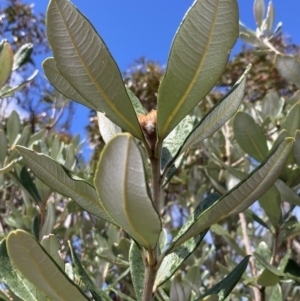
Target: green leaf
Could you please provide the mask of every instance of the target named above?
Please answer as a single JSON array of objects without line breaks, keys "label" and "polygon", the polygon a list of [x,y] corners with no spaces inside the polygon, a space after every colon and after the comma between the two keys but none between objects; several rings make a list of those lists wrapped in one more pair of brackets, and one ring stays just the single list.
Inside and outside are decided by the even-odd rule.
[{"label": "green leaf", "polygon": [[169,254],[164,258],[160,267],[158,270],[155,281],[155,287],[162,285],[166,281],[171,278],[171,277],[177,270],[181,265],[195,250],[199,245],[205,236],[208,231],[208,229],[190,239],[183,244],[177,249],[173,252]]},{"label": "green leaf", "polygon": [[137,116],[142,115],[140,114],[145,114],[146,112],[138,97],[128,88],[126,88],[127,93],[130,99]]},{"label": "green leaf", "polygon": [[289,111],[281,125],[281,129],[285,129],[289,134],[290,136],[294,137],[296,133],[296,131],[300,129],[300,103],[296,103]]},{"label": "green leaf", "polygon": [[31,55],[33,50],[33,44],[29,43],[22,45],[18,50],[14,56],[14,62],[12,70],[16,70],[29,61]]},{"label": "green leaf", "polygon": [[53,140],[51,141],[52,143],[51,147],[50,156],[55,160],[59,160],[60,157],[64,147],[64,142],[60,139],[58,135],[54,135],[56,136],[53,136]]},{"label": "green leaf", "polygon": [[244,95],[244,91],[246,79],[246,76],[251,69],[251,65],[248,65],[248,67],[240,78],[226,95],[205,115],[190,134],[184,143],[182,149],[179,151],[182,152],[195,145],[201,142],[218,130],[222,126],[235,114],[237,110],[240,105]]},{"label": "green leaf", "polygon": [[55,224],[56,218],[55,205],[54,205],[52,200],[50,198],[47,203],[47,209],[45,221],[41,230],[40,235],[41,238],[45,236],[46,235],[48,235],[53,232],[53,229]]},{"label": "green leaf", "polygon": [[244,212],[246,216],[252,219],[258,223],[262,226],[269,230],[270,230],[270,228],[268,224],[263,221],[260,217],[251,210],[250,209],[246,209]]},{"label": "green leaf", "polygon": [[44,183],[38,178],[35,179],[35,184],[40,196],[43,203],[46,203],[49,198],[50,194],[52,193],[52,189]]},{"label": "green leaf", "polygon": [[233,271],[228,274],[225,278],[213,287],[206,292],[205,295],[202,296],[198,299],[195,301],[201,301],[203,297],[208,296],[212,294],[217,294],[219,297],[218,301],[222,301],[225,300],[227,296],[231,293],[235,286],[241,278],[247,267],[250,257],[251,256],[246,256],[234,269]]},{"label": "green leaf", "polygon": [[286,268],[285,266],[284,273],[289,277],[293,277],[298,283],[300,280],[300,267],[298,263],[294,260],[290,258],[287,263]]},{"label": "green leaf", "polygon": [[287,138],[279,147],[276,151],[274,151],[267,157],[265,161],[249,174],[246,178],[220,198],[198,215],[194,213],[189,217],[187,223],[182,228],[174,240],[173,247],[179,246],[185,241],[201,232],[207,228],[223,219],[229,215],[238,213],[243,211],[259,198],[264,193],[271,187],[279,176],[285,165],[293,144],[293,138]]},{"label": "green leaf", "polygon": [[184,154],[180,154],[179,150],[186,139],[188,135],[189,135],[193,128],[193,120],[188,114],[172,131],[164,140],[163,143],[161,158],[161,169],[163,170],[167,167],[168,171],[163,185],[166,185],[172,177],[181,163],[184,157]]},{"label": "green leaf", "polygon": [[10,76],[12,71],[13,63],[14,59],[11,47],[9,43],[5,42],[4,43],[2,42],[0,53],[0,71],[1,69],[0,76],[0,87],[1,89],[8,80]]},{"label": "green leaf", "polygon": [[300,266],[294,260],[290,259],[288,261],[284,269],[284,273],[282,270],[282,267],[277,268],[269,263],[269,259],[272,255],[266,256],[265,255],[265,254],[260,251],[260,253],[256,251],[252,254],[254,254],[255,258],[258,262],[260,264],[266,269],[268,270],[275,275],[286,278],[287,279],[292,279],[298,282],[300,281]]},{"label": "green leaf", "polygon": [[6,239],[3,239],[0,243],[0,260],[1,264],[0,275],[0,281],[5,283],[9,287],[12,292],[23,300],[30,301],[39,301],[37,289],[15,269],[12,265],[7,252]]},{"label": "green leaf", "polygon": [[202,282],[200,270],[201,268],[197,265],[192,265],[188,270],[184,278],[185,282],[189,284],[192,291],[193,290],[195,293],[198,292],[200,287],[202,286]]},{"label": "green leaf", "polygon": [[70,145],[66,145],[63,151],[65,151],[66,155],[66,159],[64,165],[67,169],[72,170],[75,168],[77,159],[76,160],[75,148],[73,144],[68,144]]},{"label": "green leaf", "polygon": [[170,300],[175,301],[183,301],[187,300],[186,298],[184,289],[183,284],[178,275],[176,278],[175,276],[171,284],[170,293]]},{"label": "green leaf", "polygon": [[270,249],[265,241],[261,241],[258,245],[255,251],[255,253],[260,255],[265,261],[270,262],[272,254],[271,255],[271,251]]},{"label": "green leaf", "polygon": [[257,36],[255,31],[253,31],[247,27],[241,22],[239,22],[239,34],[241,39],[246,43],[254,47],[266,48],[266,46]]},{"label": "green leaf", "polygon": [[27,146],[29,139],[31,135],[31,130],[28,124],[23,129],[23,130],[21,134],[22,135],[18,134],[13,146],[13,149],[9,155],[7,159],[7,163],[20,158],[19,154],[15,148],[16,143],[17,144],[23,146]]},{"label": "green leaf", "polygon": [[269,37],[270,37],[272,32],[271,31],[274,24],[275,14],[274,7],[272,1],[270,1],[268,5],[266,20],[266,36]]},{"label": "green leaf", "polygon": [[68,242],[71,252],[72,260],[75,266],[76,271],[80,277],[80,278],[87,288],[91,293],[95,301],[103,301],[101,300],[107,301],[111,301],[111,298],[107,296],[105,292],[101,291],[93,282],[90,278],[87,273],[84,269],[71,244],[69,240]]},{"label": "green leaf", "polygon": [[228,244],[231,248],[232,250],[236,251],[237,254],[244,257],[246,254],[244,250],[239,247],[235,240],[229,232],[220,225],[219,224],[215,224],[211,226],[211,231],[216,234],[222,237]]},{"label": "green leaf", "polygon": [[93,110],[97,110],[97,106],[89,102],[70,84],[69,83],[61,73],[58,68],[54,59],[50,57],[45,60],[42,64],[45,74],[48,79],[53,86],[62,94],[68,98],[73,100]]},{"label": "green leaf", "polygon": [[178,151],[181,146],[193,128],[193,121],[192,119],[188,114],[172,131],[168,136],[164,139],[163,144],[161,159],[161,169],[163,170],[167,164],[168,162],[172,160],[174,162],[176,158],[176,153],[178,156]]},{"label": "green leaf", "polygon": [[130,248],[129,255],[130,268],[132,281],[134,288],[134,289],[136,296],[136,300],[138,301],[142,301],[143,293],[144,289],[145,269],[142,257],[141,251],[136,243],[133,241]]},{"label": "green leaf", "polygon": [[112,222],[111,218],[104,211],[100,203],[94,187],[84,180],[74,176],[69,172],[60,164],[44,154],[39,154],[24,147],[17,146],[16,148],[22,156],[27,165],[36,176],[54,190],[73,199],[75,202],[85,210],[97,216],[110,222]]},{"label": "green leaf", "polygon": [[266,295],[270,298],[267,300],[272,301],[282,301],[283,299],[282,290],[280,284],[275,285],[277,286],[267,287],[266,291]]},{"label": "green leaf", "polygon": [[272,286],[273,286],[279,283],[280,281],[280,277],[274,274],[270,271],[268,269],[264,269],[262,273],[258,276],[257,280],[257,284],[265,287]]},{"label": "green leaf", "polygon": [[199,102],[213,87],[220,77],[228,61],[230,51],[238,37],[238,8],[235,0],[219,0],[203,1],[197,0],[191,7],[184,18],[177,32],[172,44],[165,75],[162,80],[158,93],[158,110],[157,125],[159,138],[163,140],[175,127]]},{"label": "green leaf", "polygon": [[[295,135],[294,152],[294,157],[295,161],[300,168],[300,130],[297,130]],[[1,131],[0,133],[1,135]],[[1,159],[0,161],[1,163]]]},{"label": "green leaf", "polygon": [[134,110],[125,88],[120,72],[114,60],[108,50],[105,44],[88,20],[67,0],[51,0],[48,7],[47,14],[47,28],[48,40],[52,50],[58,69],[67,81],[84,99],[106,115],[110,120],[139,139],[144,139]]},{"label": "green leaf", "polygon": [[283,272],[285,269],[289,261],[289,259],[291,256],[292,251],[290,248],[285,255],[281,258],[278,268],[279,268],[279,270]]},{"label": "green leaf", "polygon": [[4,163],[5,158],[6,160],[7,154],[7,140],[5,132],[1,129],[0,130],[0,146],[1,144],[0,151],[0,162],[2,166]]},{"label": "green leaf", "polygon": [[284,55],[278,54],[276,57],[276,66],[279,72],[283,78],[290,82],[294,84],[299,88],[300,88],[300,61],[295,58],[295,57]]},{"label": "green leaf", "polygon": [[256,124],[254,120],[251,116],[246,113],[242,112],[238,112],[234,119],[233,126],[234,136],[242,150],[246,152],[249,156],[260,162],[264,160],[268,153],[268,148],[266,138],[260,126]]},{"label": "green leaf", "polygon": [[202,297],[196,301],[219,301],[219,296],[214,294],[212,295],[210,295],[202,298]]},{"label": "green leaf", "polygon": [[29,194],[36,203],[41,203],[42,201],[36,186],[33,181],[28,171],[26,166],[23,166],[20,173],[19,178],[19,180],[23,187]]},{"label": "green leaf", "polygon": [[262,26],[265,10],[265,5],[264,0],[255,0],[254,3],[254,8],[253,6],[254,11],[254,15],[256,22],[258,28],[261,28]]},{"label": "green leaf", "polygon": [[55,263],[44,250],[35,238],[23,230],[11,231],[7,238],[7,247],[9,256],[14,266],[19,270],[21,274],[40,290],[49,298],[58,301],[72,301],[89,300],[81,291]]},{"label": "green leaf", "polygon": [[269,271],[275,275],[280,276],[284,276],[284,273],[283,273],[274,266],[269,263],[264,257],[256,252],[253,253],[253,254],[255,258],[258,262],[260,264],[265,268],[269,270]]},{"label": "green leaf", "polygon": [[282,216],[281,205],[281,201],[280,194],[277,188],[273,185],[270,189],[259,198],[259,202],[261,207],[262,207],[266,214],[269,220],[275,229],[278,229]]},{"label": "green leaf", "polygon": [[7,123],[7,132],[8,140],[11,148],[13,146],[16,140],[20,134],[20,125],[21,125],[19,116],[16,111],[12,111],[12,112],[9,117]]},{"label": "green leaf", "polygon": [[61,248],[61,246],[58,240],[54,234],[50,234],[48,235],[43,237],[42,241],[41,239],[41,244],[44,249],[62,270],[64,270],[65,265],[64,261],[61,257],[59,251]]},{"label": "green leaf", "polygon": [[[185,224],[180,230],[177,235],[169,245],[167,249],[165,250],[165,254],[171,253],[176,248],[182,246],[179,244],[177,244],[177,241],[185,232],[188,229],[198,220],[199,216],[201,216],[203,212],[212,206],[213,206],[213,204],[219,200],[220,196],[216,193],[213,193],[209,195],[198,204],[195,210],[190,216],[187,220]],[[204,228],[203,234],[207,229],[209,228],[205,229]],[[192,237],[195,237],[198,233],[197,234]],[[201,232],[200,235],[202,234]]]},{"label": "green leaf", "polygon": [[0,91],[0,98],[8,97],[12,97],[14,94],[16,92],[23,88],[26,85],[33,80],[38,73],[38,70],[35,70],[32,75],[31,75],[20,84],[18,86],[12,87],[8,86],[4,86]]},{"label": "green leaf", "polygon": [[276,188],[277,188],[280,193],[282,203],[283,202],[288,202],[297,206],[300,206],[300,197],[295,191],[282,181],[283,180],[278,179],[275,183]]},{"label": "green leaf", "polygon": [[122,132],[121,128],[115,124],[106,117],[104,113],[98,112],[97,113],[97,114],[99,129],[101,135],[105,143],[109,143],[107,142],[114,137],[117,134]]},{"label": "green leaf", "polygon": [[[143,161],[141,154],[131,135],[127,134],[119,134],[109,141],[103,150],[97,168],[94,180],[94,183],[102,205],[106,212],[116,224],[123,228],[137,243],[149,250],[153,249],[157,242],[161,231],[161,222],[158,214],[154,208],[152,201],[148,194]],[[147,212],[147,215],[141,215],[140,212]]]},{"label": "green leaf", "polygon": [[269,91],[263,100],[262,105],[261,112],[264,119],[265,119],[269,116],[272,120],[279,116],[279,115],[282,111],[284,104],[284,102],[282,98],[279,98],[279,97],[276,91]]}]

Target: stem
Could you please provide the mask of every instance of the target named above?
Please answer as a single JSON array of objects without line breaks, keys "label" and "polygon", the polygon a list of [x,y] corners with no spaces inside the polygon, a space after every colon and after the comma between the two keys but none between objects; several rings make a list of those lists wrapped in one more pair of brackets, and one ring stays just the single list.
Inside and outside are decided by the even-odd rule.
[{"label": "stem", "polygon": [[[145,263],[145,273],[144,288],[142,300],[144,301],[148,301],[152,300],[153,294],[153,290],[157,269],[158,248],[157,246],[152,250],[148,250],[145,255],[146,257],[144,261]],[[160,194],[161,192],[161,182],[160,159],[160,151],[161,147],[159,145],[156,150],[158,152],[153,152],[150,158],[152,171],[152,197],[153,205],[159,213],[161,206]]]},{"label": "stem", "polygon": [[273,247],[272,254],[270,262],[271,265],[274,265],[276,261],[277,250],[278,246],[278,231],[277,228],[273,237],[274,239],[273,243]]},{"label": "stem", "polygon": [[160,201],[161,183],[160,164],[160,159],[156,158],[152,157],[154,158],[151,158],[152,178],[152,199],[154,206],[158,212],[160,212],[161,206]]},{"label": "stem", "polygon": [[263,40],[262,38],[262,42],[271,50],[275,53],[277,54],[281,54],[280,51],[279,51],[271,44],[267,38],[264,38]]},{"label": "stem", "polygon": [[[246,252],[247,255],[252,255],[251,244],[250,246],[250,241],[247,229],[247,224],[245,216],[245,215],[243,212],[238,214],[240,219],[243,236]],[[250,270],[252,277],[255,277],[257,273],[255,263],[252,256],[251,256],[249,260]],[[261,301],[261,294],[259,290],[259,288],[254,286],[253,289],[254,294],[255,298],[255,301]]]},{"label": "stem", "polygon": [[142,300],[145,301],[151,301],[153,296],[153,288],[157,271],[155,261],[156,263],[156,251],[157,247],[156,246],[154,250],[149,252],[149,256],[151,253],[152,260],[150,260],[150,255],[149,257],[149,261],[145,267],[145,273],[144,288]]}]

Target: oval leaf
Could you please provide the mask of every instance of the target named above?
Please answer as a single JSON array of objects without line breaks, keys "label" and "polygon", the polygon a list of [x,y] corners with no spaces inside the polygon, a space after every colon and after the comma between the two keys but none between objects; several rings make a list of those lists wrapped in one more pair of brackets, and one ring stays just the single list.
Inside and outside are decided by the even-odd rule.
[{"label": "oval leaf", "polygon": [[23,88],[25,85],[32,81],[34,77],[38,74],[38,70],[35,70],[32,75],[31,75],[27,78],[20,84],[18,86],[12,87],[11,87],[7,85],[0,90],[0,98],[8,97],[12,97],[14,94],[16,92]]},{"label": "oval leaf", "polygon": [[285,129],[289,134],[290,136],[294,137],[296,133],[296,131],[300,129],[300,103],[296,103],[289,111],[281,125],[281,129]]},{"label": "oval leaf", "polygon": [[48,79],[53,86],[62,94],[68,98],[73,100],[93,110],[97,110],[97,107],[91,103],[86,100],[73,86],[71,86],[59,70],[54,59],[55,58],[47,58],[42,64],[45,74]]},{"label": "oval leaf", "polygon": [[[297,130],[295,136],[294,153],[294,157],[295,161],[300,168],[300,130]],[[0,133],[1,135],[1,130]]]},{"label": "oval leaf", "polygon": [[233,127],[234,135],[240,147],[251,157],[260,162],[264,160],[268,153],[268,148],[266,138],[260,126],[256,124],[254,120],[251,116],[246,113],[242,112],[238,112],[234,118]]},{"label": "oval leaf", "polygon": [[94,283],[90,278],[86,271],[84,269],[69,240],[68,242],[70,249],[73,263],[76,271],[82,281],[89,290],[91,293],[95,301],[112,301],[112,299],[106,295],[107,294],[103,291],[96,285]]},{"label": "oval leaf", "polygon": [[284,182],[282,180],[278,179],[275,183],[276,188],[277,188],[280,193],[281,201],[284,202],[288,202],[297,206],[300,206],[300,197],[297,193],[296,191],[295,191],[291,188]]},{"label": "oval leaf", "polygon": [[158,117],[157,121],[159,137],[162,139],[168,135],[172,130],[199,102],[214,86],[224,70],[229,57],[230,51],[237,39],[239,31],[238,18],[238,9],[236,0],[212,0],[210,1],[195,1],[187,13],[180,26],[173,41],[169,57],[165,76],[162,80],[158,93]]},{"label": "oval leaf", "polygon": [[291,56],[283,55],[277,55],[276,58],[276,66],[279,72],[283,78],[295,84],[299,89],[300,87],[300,61],[295,58]]},{"label": "oval leaf", "polygon": [[199,245],[205,236],[208,230],[203,231],[203,232],[187,241],[175,251],[169,254],[164,258],[160,267],[158,270],[155,281],[155,288],[161,285],[171,277],[177,270],[181,265],[195,250]]},{"label": "oval leaf", "polygon": [[187,240],[201,232],[210,226],[218,222],[231,214],[242,212],[254,202],[273,185],[283,169],[290,154],[294,140],[291,138],[287,138],[278,148],[275,152],[272,152],[266,160],[261,164],[242,181],[240,183],[230,190],[217,201],[195,218],[194,213],[189,217],[186,224],[182,228],[172,244],[172,249],[179,246]]},{"label": "oval leaf", "polygon": [[115,124],[106,117],[104,113],[98,112],[97,111],[97,116],[99,128],[100,133],[105,143],[109,143],[107,142],[114,137],[117,134],[122,132],[121,128]]},{"label": "oval leaf", "polygon": [[18,50],[15,55],[14,58],[13,70],[15,70],[19,68],[23,65],[28,62],[32,53],[33,49],[33,44],[29,43],[22,45]]},{"label": "oval leaf", "polygon": [[212,294],[216,294],[219,295],[219,299],[217,300],[221,301],[225,300],[230,293],[241,278],[247,267],[250,257],[251,256],[246,256],[234,269],[233,271],[228,274],[225,278],[213,287],[206,292],[205,295],[195,300],[198,301],[203,300],[203,297],[208,296]]},{"label": "oval leaf", "polygon": [[54,204],[52,200],[48,200],[47,205],[47,209],[46,216],[42,229],[41,228],[40,238],[44,238],[43,237],[52,233],[55,224],[56,218],[56,209]]},{"label": "oval leaf", "polygon": [[[149,250],[155,247],[161,231],[161,222],[158,214],[154,208],[151,199],[148,194],[143,161],[142,157],[138,148],[134,141],[133,137],[128,134],[120,134],[111,139],[102,152],[94,180],[95,187],[100,198],[102,206],[115,222],[121,227],[139,244]],[[146,215],[140,213],[146,211]]]},{"label": "oval leaf", "polygon": [[20,118],[17,112],[13,110],[9,117],[7,123],[7,133],[10,146],[11,147],[12,147],[20,134],[20,127],[21,125]]},{"label": "oval leaf", "polygon": [[264,1],[266,0],[255,0],[254,3],[254,15],[256,22],[258,28],[261,28],[263,21],[263,19],[265,11],[265,5]]},{"label": "oval leaf", "polygon": [[211,135],[222,126],[235,114],[237,110],[240,105],[244,95],[246,76],[251,69],[251,65],[249,65],[244,73],[225,97],[218,103],[203,117],[199,123],[189,135],[180,151],[182,152],[195,145],[201,142]]},{"label": "oval leaf", "polygon": [[120,72],[114,60],[108,50],[105,44],[87,19],[67,0],[51,0],[48,7],[47,14],[47,31],[48,37],[58,69],[70,85],[76,88],[76,89],[85,100],[97,108],[97,110],[105,113],[109,119],[136,137],[142,139],[143,137],[135,112],[132,106],[124,85]]},{"label": "oval leaf", "polygon": [[0,243],[0,260],[1,264],[0,275],[0,281],[6,284],[12,292],[23,300],[30,301],[41,301],[38,297],[39,291],[26,279],[13,267],[9,258],[7,251],[6,239],[3,239]]},{"label": "oval leaf", "polygon": [[172,282],[171,284],[170,291],[170,300],[175,301],[184,301],[186,300],[184,288],[183,284],[180,278],[179,277],[175,277]]},{"label": "oval leaf", "polygon": [[266,19],[266,36],[269,37],[271,36],[271,31],[274,24],[275,14],[275,12],[274,7],[272,2],[270,1],[268,5],[268,7]]},{"label": "oval leaf", "polygon": [[13,264],[22,274],[29,281],[51,299],[59,301],[71,301],[76,300],[81,301],[87,301],[88,299],[81,291],[54,262],[44,250],[35,238],[24,230],[11,231],[7,238],[7,247],[9,256]]},{"label": "oval leaf", "polygon": [[14,59],[11,47],[8,42],[4,42],[4,44],[0,45],[0,71],[1,69],[0,76],[0,88],[2,88],[9,78],[11,74],[13,65],[13,61]]},{"label": "oval leaf", "polygon": [[133,241],[131,245],[129,253],[129,257],[131,276],[136,296],[136,300],[138,301],[142,301],[144,288],[145,273],[145,269],[142,256],[141,251],[136,243]]},{"label": "oval leaf", "polygon": [[264,119],[265,119],[269,116],[273,121],[276,117],[280,116],[279,115],[282,111],[284,104],[284,103],[283,99],[279,98],[279,97],[276,91],[269,91],[263,100],[262,104],[261,113]]},{"label": "oval leaf", "polygon": [[269,220],[275,229],[279,228],[279,223],[281,219],[282,215],[281,206],[281,201],[280,194],[277,188],[273,185],[270,189],[259,198],[259,202],[261,207],[262,207],[266,214]]},{"label": "oval leaf", "polygon": [[7,148],[8,150],[7,143],[8,142],[7,139],[6,135],[4,131],[5,130],[0,129],[0,146],[1,144],[0,153],[0,162],[3,166],[5,160],[7,156]]},{"label": "oval leaf", "polygon": [[24,147],[18,146],[16,147],[27,165],[36,176],[54,190],[73,199],[77,204],[85,210],[97,216],[110,222],[113,222],[109,216],[105,212],[102,208],[95,190],[93,186],[82,179],[75,177],[60,164],[44,154],[39,154]]},{"label": "oval leaf", "polygon": [[[188,114],[172,131],[164,140],[163,143],[161,158],[161,169],[169,168],[168,173],[165,180],[163,185],[166,185],[173,175],[181,163],[184,156],[180,154],[179,150],[187,137],[193,129],[193,120]],[[175,163],[169,169],[170,163]]]},{"label": "oval leaf", "polygon": [[51,257],[62,270],[64,270],[65,266],[64,260],[61,257],[59,251],[61,248],[61,246],[58,240],[54,234],[49,234],[51,235],[44,236],[41,242],[41,244],[45,250]]}]

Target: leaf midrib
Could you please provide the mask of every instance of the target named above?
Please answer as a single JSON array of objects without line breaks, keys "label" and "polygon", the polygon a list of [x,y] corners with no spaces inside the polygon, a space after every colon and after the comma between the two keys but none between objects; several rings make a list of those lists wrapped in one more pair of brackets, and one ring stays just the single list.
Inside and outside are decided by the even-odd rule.
[{"label": "leaf midrib", "polygon": [[[131,219],[128,208],[128,198],[127,191],[129,190],[127,186],[128,181],[129,161],[130,144],[131,144],[132,137],[128,136],[128,142],[126,148],[126,156],[124,164],[124,177],[122,185],[123,187],[123,205],[126,218],[128,223],[130,227],[134,232],[135,236],[139,237],[139,238],[143,243],[144,246],[149,250],[151,250],[151,246],[150,246],[148,241],[146,241],[144,237],[140,235],[139,231],[137,230],[136,230],[135,226],[131,220]],[[133,140],[132,143],[134,143]]]},{"label": "leaf midrib", "polygon": [[169,127],[174,117],[182,106],[182,105],[189,94],[193,88],[195,83],[196,82],[201,71],[201,69],[205,61],[206,57],[210,44],[213,34],[214,29],[216,24],[216,20],[218,13],[219,6],[220,0],[218,0],[213,20],[212,25],[209,32],[209,37],[204,49],[203,53],[197,68],[191,81],[186,90],[178,102],[173,111],[167,119],[161,131],[161,137],[165,137],[165,133]]},{"label": "leaf midrib", "polygon": [[[68,33],[69,37],[78,56],[86,72],[93,83],[103,98],[114,112],[118,115],[118,117],[134,131],[138,138],[139,136],[140,138],[141,134],[133,125],[133,124],[128,122],[128,120],[124,117],[116,106],[110,99],[103,89],[99,86],[98,82],[96,82],[94,78],[90,72],[89,69],[85,63],[85,61],[80,53],[74,42],[74,41],[71,36],[69,28],[67,25],[63,16],[62,10],[60,9],[58,3],[57,5],[57,0],[54,0],[59,11],[63,22]],[[104,46],[103,42],[101,44]]]},{"label": "leaf midrib", "polygon": [[[237,208],[248,199],[258,190],[262,187],[268,178],[269,175],[272,174],[273,169],[277,166],[277,164],[281,159],[283,153],[285,153],[289,145],[287,141],[285,146],[280,153],[276,155],[276,159],[271,165],[271,167],[265,177],[263,177],[263,181],[260,181],[256,189],[251,191],[250,194],[247,194],[246,198],[243,198],[243,202],[242,200],[235,208],[228,210],[228,206],[224,207],[222,211],[223,213],[218,219],[216,222],[220,221],[236,208]],[[219,199],[219,201],[215,203],[212,207],[209,208],[205,211],[198,217],[198,221],[206,214],[210,211],[215,210],[215,207],[219,205],[221,201],[224,202],[224,199],[228,197],[233,191],[231,192]],[[193,224],[186,232],[185,234],[184,234],[177,240],[176,245],[178,245],[178,242],[190,231],[193,233],[192,229],[195,224]],[[245,183],[250,179],[248,177],[248,179],[237,186],[235,190]],[[254,172],[250,177],[254,176],[255,174]],[[265,165],[261,167],[264,169]],[[198,226],[197,231],[197,233],[199,228]],[[203,228],[200,232],[204,230]]]}]

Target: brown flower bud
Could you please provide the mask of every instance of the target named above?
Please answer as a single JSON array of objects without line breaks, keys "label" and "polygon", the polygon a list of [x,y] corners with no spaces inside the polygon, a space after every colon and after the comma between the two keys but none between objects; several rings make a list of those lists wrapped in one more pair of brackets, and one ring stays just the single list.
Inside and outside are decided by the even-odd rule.
[{"label": "brown flower bud", "polygon": [[157,115],[157,111],[153,109],[147,114],[140,114],[138,117],[139,122],[142,129],[145,135],[145,137],[149,144],[152,150],[154,150],[157,139],[156,126]]}]

